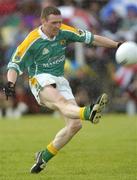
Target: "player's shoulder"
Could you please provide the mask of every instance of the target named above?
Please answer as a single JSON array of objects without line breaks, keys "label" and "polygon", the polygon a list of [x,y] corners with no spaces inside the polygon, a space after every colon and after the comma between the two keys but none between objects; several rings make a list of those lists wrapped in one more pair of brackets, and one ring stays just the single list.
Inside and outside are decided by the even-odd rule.
[{"label": "player's shoulder", "polygon": [[77,34],[79,34],[79,30],[77,28],[64,24],[62,24],[60,28],[61,31],[64,32],[69,32]]},{"label": "player's shoulder", "polygon": [[20,47],[26,47],[27,48],[31,45],[38,39],[40,38],[40,34],[39,33],[38,28],[37,28],[33,30],[29,32],[29,33],[23,41],[19,46]]},{"label": "player's shoulder", "polygon": [[26,39],[29,40],[29,42],[32,42],[39,38],[40,38],[39,28],[37,28],[29,32],[28,37],[27,35]]},{"label": "player's shoulder", "polygon": [[39,33],[38,28],[35,29],[30,32],[29,33],[25,39],[23,41],[18,47],[18,50],[23,52],[30,48],[37,40],[38,39],[40,38],[40,34]]}]

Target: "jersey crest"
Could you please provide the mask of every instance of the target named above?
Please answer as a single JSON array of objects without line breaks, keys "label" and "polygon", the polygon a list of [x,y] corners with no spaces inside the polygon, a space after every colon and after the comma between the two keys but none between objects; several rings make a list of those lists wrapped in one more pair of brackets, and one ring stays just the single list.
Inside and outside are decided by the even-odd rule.
[{"label": "jersey crest", "polygon": [[66,40],[64,39],[63,38],[60,42],[61,45],[65,45],[66,44]]}]

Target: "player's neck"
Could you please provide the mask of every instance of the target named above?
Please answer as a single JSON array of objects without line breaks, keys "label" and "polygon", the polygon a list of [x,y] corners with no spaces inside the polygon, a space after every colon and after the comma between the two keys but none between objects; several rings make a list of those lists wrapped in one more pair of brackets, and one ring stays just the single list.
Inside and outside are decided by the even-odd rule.
[{"label": "player's neck", "polygon": [[50,39],[53,39],[54,37],[54,36],[50,34],[47,30],[42,27],[41,28],[42,32]]}]

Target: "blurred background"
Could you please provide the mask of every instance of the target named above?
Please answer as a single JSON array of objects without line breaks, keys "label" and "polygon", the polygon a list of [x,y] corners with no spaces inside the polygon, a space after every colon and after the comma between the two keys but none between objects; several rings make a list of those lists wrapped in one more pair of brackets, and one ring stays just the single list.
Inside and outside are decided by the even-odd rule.
[{"label": "blurred background", "polygon": [[[60,0],[0,0],[0,86],[2,87],[6,81],[6,66],[8,63],[14,50],[27,35],[32,30],[40,25],[40,19],[39,19],[42,8],[50,5],[55,5],[61,10],[64,23],[83,29],[87,29],[95,34],[103,35],[118,41],[133,41],[137,42],[137,0]],[[98,47],[91,48],[84,44],[75,43],[68,46],[66,55],[65,74],[69,81],[78,104],[81,106],[89,104],[93,99],[93,101],[103,92],[108,93],[110,100],[109,105],[106,111],[108,113],[126,113],[130,116],[137,114],[137,64],[129,67],[119,66],[115,60],[115,51],[117,50]],[[16,99],[9,99],[7,102],[4,95],[0,91],[0,117],[13,117],[17,118],[25,114],[46,113],[53,113],[51,110],[40,107],[35,100],[29,89],[27,73],[24,73],[21,77],[19,77],[16,86]]]}]

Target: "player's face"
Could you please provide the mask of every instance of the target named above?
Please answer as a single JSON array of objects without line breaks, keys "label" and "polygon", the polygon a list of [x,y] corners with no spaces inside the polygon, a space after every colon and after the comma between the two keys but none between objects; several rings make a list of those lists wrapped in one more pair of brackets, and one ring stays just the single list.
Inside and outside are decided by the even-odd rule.
[{"label": "player's face", "polygon": [[52,15],[49,15],[47,19],[42,19],[42,29],[46,35],[50,37],[51,38],[52,38],[58,34],[59,32],[60,26],[61,28],[62,19],[61,15],[56,15],[50,14]]}]

